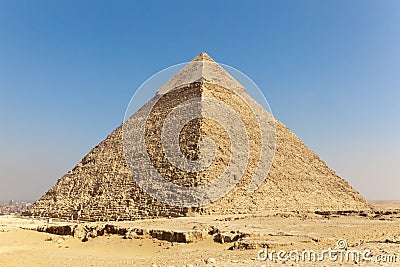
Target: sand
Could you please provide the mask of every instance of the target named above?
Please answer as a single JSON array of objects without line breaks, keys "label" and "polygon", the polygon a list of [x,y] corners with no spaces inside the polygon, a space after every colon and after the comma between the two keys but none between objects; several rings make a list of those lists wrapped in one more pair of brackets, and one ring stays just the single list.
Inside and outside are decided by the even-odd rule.
[{"label": "sand", "polygon": [[[275,262],[258,260],[258,253],[266,243],[269,247],[268,250],[284,250],[288,252],[294,249],[309,249],[320,251],[330,248],[335,248],[338,239],[346,240],[350,250],[364,250],[368,249],[372,251],[372,259],[376,261],[377,255],[386,255],[394,263],[360,262],[365,266],[400,266],[400,206],[400,202],[377,202],[373,205],[382,211],[383,215],[370,214],[364,215],[355,214],[349,215],[324,215],[287,213],[249,214],[218,216],[190,217],[170,219],[161,219],[114,223],[120,227],[130,226],[139,228],[189,231],[193,229],[218,229],[222,233],[236,232],[247,233],[251,237],[245,237],[235,242],[219,243],[214,241],[215,235],[207,235],[205,239],[190,243],[181,243],[164,241],[145,235],[126,240],[120,235],[106,235],[97,237],[84,242],[71,236],[61,236],[29,230],[48,223],[43,220],[19,218],[12,216],[0,216],[0,266],[192,266],[280,266],[281,262],[276,258]],[[286,262],[290,266],[353,266],[354,262],[332,262],[326,259],[322,262]],[[240,250],[236,247],[251,244],[254,248]],[[67,224],[64,222],[53,222],[53,226]],[[387,210],[391,211],[384,215]]]}]

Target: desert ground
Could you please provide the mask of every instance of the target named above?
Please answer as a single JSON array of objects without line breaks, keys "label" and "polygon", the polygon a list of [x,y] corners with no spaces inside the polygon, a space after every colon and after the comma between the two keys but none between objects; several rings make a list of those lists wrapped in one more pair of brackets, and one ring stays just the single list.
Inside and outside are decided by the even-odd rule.
[{"label": "desert ground", "polygon": [[[126,222],[109,222],[95,223],[52,221],[41,219],[8,215],[0,216],[0,266],[279,266],[283,265],[294,266],[400,266],[400,202],[373,202],[374,211],[366,213],[318,213],[278,212],[216,216],[187,217],[164,219],[156,219]],[[326,253],[325,258],[296,258],[295,249],[301,254],[305,250],[321,254],[327,249],[341,251],[343,256],[348,251],[363,253],[370,250],[371,254],[363,254],[365,258],[358,258],[350,253],[346,256],[329,258]],[[286,252],[280,259],[277,255],[279,250]],[[273,249],[277,252],[268,258]],[[344,241],[348,246],[339,247]]]}]

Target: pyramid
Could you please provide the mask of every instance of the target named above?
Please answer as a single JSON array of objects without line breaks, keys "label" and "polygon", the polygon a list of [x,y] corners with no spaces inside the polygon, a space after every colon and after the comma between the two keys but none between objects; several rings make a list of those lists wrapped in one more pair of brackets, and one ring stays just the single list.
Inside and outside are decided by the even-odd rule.
[{"label": "pyramid", "polygon": [[[223,68],[205,53],[201,53],[159,89],[154,97],[87,154],[74,168],[58,180],[56,184],[31,206],[30,213],[36,216],[92,221],[133,220],[149,218],[189,216],[196,214],[227,214],[271,211],[306,211],[370,210],[369,205],[364,198],[330,168],[293,133],[247,94],[245,88]],[[171,120],[173,112],[181,115]],[[229,111],[236,117],[231,119]],[[164,131],[169,126],[172,131]]]}]

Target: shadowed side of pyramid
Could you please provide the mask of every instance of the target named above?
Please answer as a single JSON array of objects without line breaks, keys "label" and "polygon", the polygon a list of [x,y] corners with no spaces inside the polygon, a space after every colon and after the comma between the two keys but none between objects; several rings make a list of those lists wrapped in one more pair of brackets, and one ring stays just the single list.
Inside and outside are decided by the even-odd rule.
[{"label": "shadowed side of pyramid", "polygon": [[[212,214],[240,213],[271,210],[302,211],[329,210],[368,210],[369,206],[362,196],[332,170],[294,134],[280,122],[276,120],[253,99],[245,93],[244,87],[206,54],[202,53],[186,66],[157,91],[157,94],[122,125],[115,130],[103,141],[89,152],[75,168],[59,179],[54,186],[32,205],[31,210],[32,215],[93,221],[122,220],[132,220],[145,218],[186,216],[192,213]],[[240,119],[248,134],[249,153],[247,165],[239,182],[227,194],[208,205],[199,207],[183,207],[179,205],[165,204],[154,197],[138,183],[138,178],[151,174],[145,163],[148,158],[156,172],[169,182],[178,186],[196,187],[215,182],[228,167],[233,149],[230,140],[235,137],[228,134],[228,128],[237,128],[235,121],[221,117],[226,126],[222,127],[214,120],[209,118],[206,107],[207,99],[215,99],[230,106]],[[171,164],[161,138],[165,120],[177,105],[183,104],[190,98],[196,103],[195,108],[189,107],[191,112],[198,115],[198,119],[190,120],[180,131],[178,140],[180,151],[188,161],[184,164],[204,160],[205,155],[210,153],[211,149],[203,145],[203,141],[207,139],[213,140],[216,145],[212,162],[203,170],[187,172]],[[249,106],[270,119],[276,130],[276,143],[266,144],[276,152],[270,163],[271,167],[260,173],[257,169],[262,151],[256,119],[249,110]],[[124,148],[124,141],[127,136],[134,146],[144,140],[145,152],[137,150],[128,151],[128,160]],[[123,127],[130,124],[133,128],[143,123],[146,127],[142,137],[131,135]],[[255,174],[264,176],[260,187],[254,192],[248,191]],[[211,106],[211,113],[218,110],[218,106]],[[167,193],[162,187],[158,191]]]},{"label": "shadowed side of pyramid", "polygon": [[[235,100],[235,95],[224,88],[213,84],[204,83],[202,92],[203,98],[216,97],[226,102],[231,106],[237,106],[237,112],[246,125],[250,144],[249,162],[245,173],[240,181],[228,194],[211,204],[208,208],[214,213],[230,213],[254,211],[277,210],[293,211],[338,210],[369,210],[369,205],[362,196],[332,170],[292,132],[282,123],[273,118],[276,131],[276,143],[275,152],[271,168],[266,178],[258,189],[254,192],[248,191],[249,185],[259,163],[260,147],[259,134],[256,130],[257,124],[251,117],[252,113],[246,113],[246,108],[238,104],[240,100]],[[217,140],[226,140],[219,135],[217,125],[205,120],[201,125],[201,136],[217,136]],[[199,175],[208,175],[215,172],[224,168],[224,161],[217,160],[209,171]],[[260,110],[267,118],[270,114],[266,111],[252,99],[248,96],[247,103]]]}]

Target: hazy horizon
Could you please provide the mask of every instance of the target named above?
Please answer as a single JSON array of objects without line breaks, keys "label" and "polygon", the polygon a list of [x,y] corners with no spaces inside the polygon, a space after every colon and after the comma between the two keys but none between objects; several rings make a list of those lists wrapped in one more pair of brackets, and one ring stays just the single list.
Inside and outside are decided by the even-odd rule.
[{"label": "hazy horizon", "polygon": [[274,115],[299,137],[337,173],[368,200],[400,200],[399,140],[400,128],[400,1],[334,1],[330,2],[308,1],[256,1],[248,3],[233,2],[226,6],[223,2],[203,1],[201,5],[196,2],[175,2],[151,1],[144,3],[122,1],[113,5],[107,1],[81,2],[0,1],[0,117],[2,124],[0,134],[0,203],[11,200],[34,201],[49,189],[94,147],[123,122],[125,110],[134,92],[144,81],[157,72],[172,65],[189,61],[204,50],[218,62],[229,65],[245,73],[260,87],[267,99]]}]

